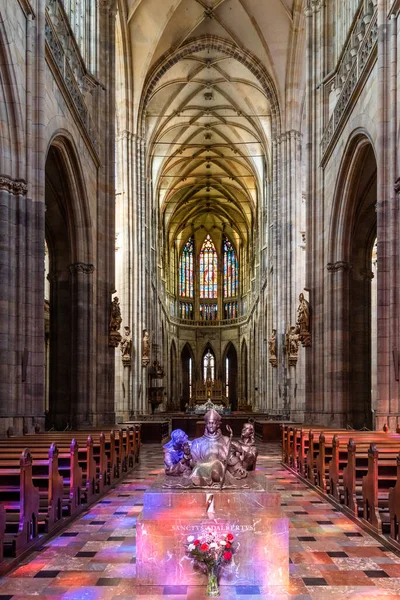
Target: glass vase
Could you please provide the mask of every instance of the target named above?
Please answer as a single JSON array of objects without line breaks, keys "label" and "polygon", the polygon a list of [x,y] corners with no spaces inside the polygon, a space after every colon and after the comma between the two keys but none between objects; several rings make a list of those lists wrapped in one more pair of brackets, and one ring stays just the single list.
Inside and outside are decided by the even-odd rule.
[{"label": "glass vase", "polygon": [[208,567],[208,578],[206,592],[206,597],[219,597],[220,593],[219,594],[218,577],[218,568],[217,564],[212,566]]}]

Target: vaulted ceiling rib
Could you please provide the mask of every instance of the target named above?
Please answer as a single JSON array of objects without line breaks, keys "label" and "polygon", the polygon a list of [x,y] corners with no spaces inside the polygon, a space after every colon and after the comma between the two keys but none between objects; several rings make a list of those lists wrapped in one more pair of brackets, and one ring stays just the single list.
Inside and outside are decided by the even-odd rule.
[{"label": "vaulted ceiling rib", "polygon": [[246,245],[252,237],[264,181],[268,174],[272,131],[277,128],[277,117],[285,89],[287,52],[293,32],[294,0],[271,0],[267,3],[249,0],[128,0],[127,10],[133,56],[132,60],[135,84],[133,102],[139,124],[145,124],[149,172],[163,223],[171,244],[198,229],[220,228]]}]

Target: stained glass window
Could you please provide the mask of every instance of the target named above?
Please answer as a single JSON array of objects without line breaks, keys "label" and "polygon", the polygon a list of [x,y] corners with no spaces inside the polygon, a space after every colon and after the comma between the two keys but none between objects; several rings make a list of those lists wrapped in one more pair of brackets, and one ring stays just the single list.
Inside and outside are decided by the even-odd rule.
[{"label": "stained glass window", "polygon": [[201,303],[199,309],[200,307],[200,319],[205,320],[216,320],[218,315],[217,310],[217,304],[211,303],[212,304],[206,303]]},{"label": "stained glass window", "polygon": [[179,281],[179,293],[181,297],[193,298],[194,292],[194,279],[193,270],[194,244],[192,236],[186,243],[184,247],[180,258],[179,273],[180,276]]},{"label": "stained glass window", "polygon": [[187,319],[192,320],[193,318],[193,304],[189,302],[180,302],[180,315],[179,315],[181,319]]},{"label": "stained glass window", "polygon": [[200,254],[200,298],[217,298],[217,265],[218,267],[217,253],[213,242],[209,234],[207,236],[202,247]]},{"label": "stained glass window", "polygon": [[224,271],[224,297],[227,298],[233,297],[238,295],[238,266],[235,249],[230,241],[225,237],[223,241],[223,249]]},{"label": "stained glass window", "polygon": [[204,353],[203,360],[203,375],[204,381],[215,381],[215,358],[213,354],[209,348],[205,354]]},{"label": "stained glass window", "polygon": [[236,319],[238,316],[238,303],[234,301],[235,302],[228,302],[224,303],[224,319]]}]

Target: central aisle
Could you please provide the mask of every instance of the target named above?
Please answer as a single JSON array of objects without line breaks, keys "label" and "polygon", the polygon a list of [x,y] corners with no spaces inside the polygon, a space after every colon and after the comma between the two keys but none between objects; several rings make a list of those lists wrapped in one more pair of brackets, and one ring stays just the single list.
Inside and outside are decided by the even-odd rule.
[{"label": "central aisle", "polygon": [[[162,453],[159,445],[144,445],[142,449],[140,467],[66,530],[28,558],[25,563],[8,576],[0,579],[0,600],[113,600],[134,600],[142,598],[146,600],[204,600],[204,588],[181,586],[139,587],[135,580],[136,519],[142,508],[143,493],[152,480],[162,469]],[[287,598],[301,600],[326,600],[332,598],[361,598],[365,599],[388,598],[400,600],[400,558],[383,547],[314,492],[300,482],[280,465],[280,451],[277,445],[260,445],[259,468],[282,494],[282,506],[290,521],[290,585],[288,589],[261,589],[255,586],[237,586],[233,588],[221,588],[223,600],[248,599],[283,600]]]}]

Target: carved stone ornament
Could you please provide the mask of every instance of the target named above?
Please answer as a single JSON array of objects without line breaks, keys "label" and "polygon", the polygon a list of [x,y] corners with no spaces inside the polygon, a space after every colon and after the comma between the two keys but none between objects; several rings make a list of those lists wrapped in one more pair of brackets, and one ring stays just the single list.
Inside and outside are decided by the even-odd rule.
[{"label": "carved stone ornament", "polygon": [[268,340],[269,352],[269,361],[272,367],[275,368],[277,367],[277,344],[276,329],[273,329],[272,332],[271,336]]},{"label": "carved stone ornament", "polygon": [[116,348],[120,344],[122,337],[119,331],[121,324],[122,320],[118,297],[115,297],[112,302],[111,307],[111,313],[109,327],[109,345]]},{"label": "carved stone ornament", "polygon": [[300,337],[300,330],[298,325],[294,326],[291,326],[287,329],[285,338],[286,344],[286,351],[288,359],[288,363],[289,367],[295,367],[297,364],[299,347]]},{"label": "carved stone ornament", "polygon": [[327,266],[327,270],[330,272],[346,271],[350,272],[352,269],[352,265],[349,263],[345,261],[338,261],[334,263],[328,263]]},{"label": "carved stone ornament", "polygon": [[122,338],[120,343],[120,347],[122,362],[124,366],[131,366],[132,341],[130,327],[125,325],[124,330],[124,334]]},{"label": "carved stone ornament", "polygon": [[5,190],[15,195],[26,195],[28,190],[27,184],[22,180],[14,180],[8,177],[4,176],[0,176],[0,190]]},{"label": "carved stone ornament", "polygon": [[94,265],[92,264],[87,264],[79,262],[72,264],[68,267],[71,273],[75,273],[92,274],[94,271]]},{"label": "carved stone ornament", "polygon": [[143,330],[142,343],[142,366],[146,368],[149,364],[150,360],[150,335],[147,329]]},{"label": "carved stone ornament", "polygon": [[299,305],[297,311],[297,324],[299,332],[298,334],[301,342],[304,347],[308,347],[311,346],[310,314],[310,306],[308,302],[305,298],[303,293],[300,293],[299,298]]}]

